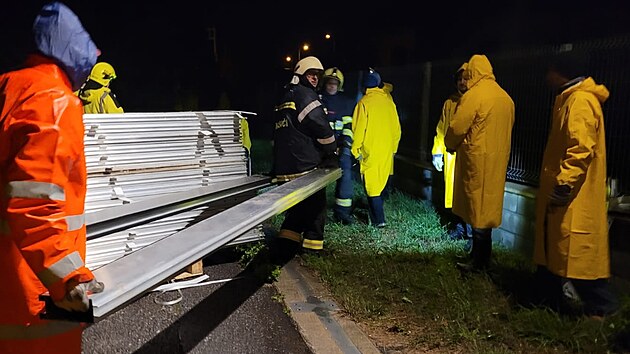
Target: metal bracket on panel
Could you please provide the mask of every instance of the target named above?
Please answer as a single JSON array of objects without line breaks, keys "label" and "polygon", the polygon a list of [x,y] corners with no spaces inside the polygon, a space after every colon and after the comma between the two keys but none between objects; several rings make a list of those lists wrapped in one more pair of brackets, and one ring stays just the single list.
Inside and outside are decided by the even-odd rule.
[{"label": "metal bracket on panel", "polygon": [[125,196],[122,187],[118,186],[117,186],[113,188],[113,194],[112,199],[117,199],[122,201],[124,205],[132,202],[132,199],[129,198]]},{"label": "metal bracket on panel", "polygon": [[98,125],[91,125],[88,130],[87,129],[86,135],[90,137],[94,137],[96,134],[96,130],[98,127]]},{"label": "metal bracket on panel", "polygon": [[135,250],[137,246],[135,242],[126,242],[125,245],[125,253],[129,253],[134,251],[134,248]]}]

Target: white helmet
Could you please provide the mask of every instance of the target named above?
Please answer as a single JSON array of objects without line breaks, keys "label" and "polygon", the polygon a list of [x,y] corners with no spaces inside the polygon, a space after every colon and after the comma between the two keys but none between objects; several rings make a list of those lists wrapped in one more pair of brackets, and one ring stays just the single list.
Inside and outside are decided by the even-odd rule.
[{"label": "white helmet", "polygon": [[298,61],[294,69],[294,73],[298,75],[304,75],[305,72],[309,70],[317,70],[324,71],[323,66],[319,59],[313,56],[308,56]]}]

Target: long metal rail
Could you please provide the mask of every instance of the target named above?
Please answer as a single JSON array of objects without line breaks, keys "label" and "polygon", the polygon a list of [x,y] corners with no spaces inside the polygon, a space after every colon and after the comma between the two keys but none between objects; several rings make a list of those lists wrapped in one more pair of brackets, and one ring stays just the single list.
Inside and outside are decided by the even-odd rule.
[{"label": "long metal rail", "polygon": [[96,211],[86,215],[87,239],[91,240],[153,221],[177,214],[227,198],[236,196],[270,186],[272,184],[271,177],[259,176],[251,176],[238,178],[214,184],[207,187],[200,187],[190,190],[161,196],[115,207]]},{"label": "long metal rail", "polygon": [[224,246],[271,217],[281,213],[338,179],[342,175],[339,168],[330,170],[316,170],[290,182],[278,186],[236,205],[128,255],[94,270],[95,277],[105,283],[105,290],[101,293],[92,295],[94,321],[97,321],[116,311],[174,276],[190,265]]}]

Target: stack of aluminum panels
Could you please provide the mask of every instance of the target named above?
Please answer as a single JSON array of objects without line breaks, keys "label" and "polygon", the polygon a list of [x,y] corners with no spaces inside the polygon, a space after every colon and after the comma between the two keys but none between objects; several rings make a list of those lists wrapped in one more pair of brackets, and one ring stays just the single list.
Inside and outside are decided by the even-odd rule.
[{"label": "stack of aluminum panels", "polygon": [[[89,213],[171,193],[178,192],[250,175],[248,156],[242,145],[242,133],[241,122],[246,115],[239,111],[206,111],[202,112],[162,112],[107,114],[84,114],[86,163],[88,174],[85,213]],[[88,241],[86,263],[92,270],[183,229],[205,211],[207,207],[201,207],[196,209],[100,238]],[[263,233],[254,229],[252,234],[244,235],[251,239],[260,239]]]}]

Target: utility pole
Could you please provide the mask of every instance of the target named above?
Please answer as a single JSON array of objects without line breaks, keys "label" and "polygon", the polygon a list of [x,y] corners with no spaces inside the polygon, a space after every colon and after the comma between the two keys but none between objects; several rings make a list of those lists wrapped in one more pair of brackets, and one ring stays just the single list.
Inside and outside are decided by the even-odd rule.
[{"label": "utility pole", "polygon": [[208,39],[211,43],[212,47],[212,53],[215,62],[218,62],[217,44],[216,39],[216,28],[214,27],[208,27],[207,29],[208,35]]}]

